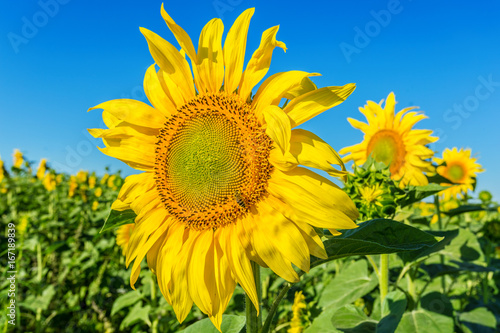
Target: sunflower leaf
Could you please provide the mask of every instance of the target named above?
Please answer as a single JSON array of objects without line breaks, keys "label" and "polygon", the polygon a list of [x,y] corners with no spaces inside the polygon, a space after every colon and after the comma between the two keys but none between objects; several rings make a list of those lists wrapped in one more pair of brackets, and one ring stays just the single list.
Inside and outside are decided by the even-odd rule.
[{"label": "sunflower leaf", "polygon": [[[223,315],[222,318],[221,331],[227,333],[237,333],[241,331],[245,325],[246,321],[246,316],[228,315]],[[209,318],[205,318],[189,326],[185,329],[179,332],[186,333],[196,333],[200,332],[207,333],[219,333],[219,332],[212,323]]]},{"label": "sunflower leaf", "polygon": [[417,251],[431,247],[438,242],[433,235],[411,226],[393,220],[385,219],[375,219],[366,222],[360,223],[356,229],[344,230],[340,230],[342,235],[330,238],[323,243],[328,254],[328,258],[323,260],[315,258],[312,259],[311,267],[339,258],[356,255],[371,255],[409,251]]},{"label": "sunflower leaf", "polygon": [[100,231],[100,233],[110,230],[125,224],[135,223],[134,222],[136,215],[133,210],[129,210],[121,211],[111,210],[107,218],[106,219],[104,224]]},{"label": "sunflower leaf", "polygon": [[406,194],[400,197],[401,198],[396,199],[396,203],[401,207],[405,207],[416,202],[418,202],[427,197],[438,193],[448,188],[450,186],[443,186],[436,184],[432,183],[424,186],[409,186],[409,188],[405,190]]},{"label": "sunflower leaf", "polygon": [[463,205],[459,207],[448,211],[443,213],[450,217],[469,212],[482,211],[486,210],[485,208],[479,205]]}]

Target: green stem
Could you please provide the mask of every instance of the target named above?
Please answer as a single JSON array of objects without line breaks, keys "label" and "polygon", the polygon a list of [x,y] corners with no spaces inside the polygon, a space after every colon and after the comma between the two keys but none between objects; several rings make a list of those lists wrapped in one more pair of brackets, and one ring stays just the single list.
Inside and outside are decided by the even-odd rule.
[{"label": "green stem", "polygon": [[380,280],[380,272],[375,261],[371,255],[366,255],[366,256],[368,260],[372,266],[374,270],[377,275],[377,276]]},{"label": "green stem", "polygon": [[42,254],[40,242],[38,242],[37,245],[37,278],[40,283],[42,280],[42,271],[43,269],[42,264],[43,266],[42,259]]},{"label": "green stem", "polygon": [[[155,310],[157,306],[157,297],[156,282],[153,274],[151,273],[150,277],[151,297],[151,301],[153,309]],[[158,332],[157,328],[159,320],[157,313],[154,318],[152,323],[151,330],[152,333],[156,333]]]},{"label": "green stem", "polygon": [[380,257],[380,272],[379,285],[380,293],[381,305],[381,309],[383,309],[383,304],[388,292],[389,278],[389,255],[387,254],[381,254]]},{"label": "green stem", "polygon": [[279,305],[279,304],[290,288],[291,288],[292,284],[288,282],[286,282],[278,295],[273,302],[263,326],[262,329],[261,333],[268,333],[275,313]]},{"label": "green stem", "polygon": [[[441,217],[440,207],[439,196],[435,194],[434,199],[434,203],[436,208],[436,212],[438,217],[438,224],[439,230],[443,230],[443,225]],[[444,294],[446,289],[446,285],[445,276],[441,276],[441,281],[442,293]],[[441,265],[444,266],[445,263],[444,256],[440,254],[439,256]]]},{"label": "green stem", "polygon": [[417,301],[417,297],[416,290],[414,280],[414,275],[413,271],[410,271],[408,275],[407,273],[407,280],[408,292],[412,299],[414,303],[415,305]]},{"label": "green stem", "polygon": [[260,266],[254,262],[251,262],[255,282],[258,301],[258,305],[259,309],[257,310],[248,296],[246,294],[246,333],[259,333],[262,327],[262,293],[260,273]]}]

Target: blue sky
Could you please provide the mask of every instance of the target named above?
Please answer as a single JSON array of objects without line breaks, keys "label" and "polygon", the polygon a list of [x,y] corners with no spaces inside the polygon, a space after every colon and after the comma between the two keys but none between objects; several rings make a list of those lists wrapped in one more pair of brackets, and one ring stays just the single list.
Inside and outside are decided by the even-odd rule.
[{"label": "blue sky", "polygon": [[[397,109],[414,105],[419,106],[429,118],[420,122],[416,128],[431,129],[441,138],[432,148],[440,153],[446,147],[468,147],[487,171],[478,177],[478,189],[488,189],[500,201],[500,180],[495,169],[500,165],[500,156],[496,151],[500,142],[500,132],[497,127],[500,122],[500,20],[500,3],[496,1],[450,3],[420,0],[380,1],[269,1],[227,0],[191,1],[166,1],[166,10],[196,41],[203,26],[213,17],[223,18],[226,33],[236,17],[249,6],[257,8],[250,25],[247,48],[247,58],[258,45],[262,31],[274,25],[280,25],[278,39],[286,43],[288,52],[275,51],[269,74],[290,70],[300,70],[322,73],[314,81],[319,86],[357,83],[357,89],[344,103],[306,123],[304,127],[316,133],[337,150],[362,141],[362,133],[348,125],[346,117],[363,119],[357,108],[368,100],[381,101],[393,90],[398,102]],[[18,148],[31,160],[48,159],[50,165],[61,171],[74,173],[81,169],[94,170],[102,174],[105,166],[129,174],[134,171],[122,163],[100,153],[95,146],[101,144],[87,134],[86,128],[101,127],[101,115],[99,111],[87,113],[87,109],[104,101],[117,98],[133,98],[145,101],[142,85],[145,70],[153,61],[139,27],[144,27],[154,31],[176,45],[175,40],[160,15],[161,1],[110,1],[42,0],[30,2],[4,2],[0,18],[0,155],[7,164],[11,164],[12,149]]]}]

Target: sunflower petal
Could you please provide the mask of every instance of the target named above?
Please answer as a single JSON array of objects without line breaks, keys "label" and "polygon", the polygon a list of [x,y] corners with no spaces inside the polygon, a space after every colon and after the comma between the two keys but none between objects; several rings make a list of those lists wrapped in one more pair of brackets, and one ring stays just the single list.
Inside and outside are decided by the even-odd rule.
[{"label": "sunflower petal", "polygon": [[241,79],[245,54],[247,35],[251,17],[253,16],[255,9],[253,8],[249,8],[242,13],[236,20],[230,29],[225,40],[223,52],[224,56],[225,73],[224,86],[225,91],[229,94],[235,91],[237,88]]},{"label": "sunflower petal", "polygon": [[150,52],[157,65],[173,79],[177,88],[184,96],[188,100],[195,96],[195,92],[193,84],[193,77],[188,63],[185,59],[174,46],[150,30],[144,28],[140,28],[141,32],[147,40]]},{"label": "sunflower petal", "polygon": [[197,67],[197,72],[199,77],[196,83],[199,93],[210,92],[218,92],[222,85],[224,77],[224,64],[221,41],[222,41],[223,25],[221,19],[213,19],[204,26],[199,39]]},{"label": "sunflower petal", "polygon": [[166,118],[159,111],[144,103],[136,100],[128,99],[117,99],[105,102],[89,109],[89,111],[96,109],[102,109],[118,119],[136,125],[153,128],[162,128]]},{"label": "sunflower petal", "polygon": [[277,26],[270,28],[263,32],[260,44],[257,50],[253,54],[244,72],[239,87],[240,85],[239,95],[245,100],[248,98],[254,86],[265,77],[270,66],[273,51],[275,47],[281,47],[286,53],[286,45],[282,42],[276,40],[276,35],[280,26]]},{"label": "sunflower petal", "polygon": [[288,116],[283,111],[280,107],[272,105],[267,106],[269,107],[264,108],[263,113],[264,118],[267,124],[266,133],[280,148],[283,154],[284,154],[290,150],[290,141],[291,131],[290,120]]},{"label": "sunflower petal", "polygon": [[291,119],[292,124],[292,128],[298,126],[306,121],[327,110],[343,102],[355,89],[355,84],[350,83],[340,87],[333,86],[318,89],[302,95],[291,101],[284,109]]}]

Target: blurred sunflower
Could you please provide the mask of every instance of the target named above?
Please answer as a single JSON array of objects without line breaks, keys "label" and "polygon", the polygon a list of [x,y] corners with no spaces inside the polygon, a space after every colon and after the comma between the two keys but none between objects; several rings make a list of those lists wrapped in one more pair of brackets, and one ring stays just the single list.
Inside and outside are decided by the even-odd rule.
[{"label": "blurred sunflower", "polygon": [[122,249],[122,254],[125,255],[130,241],[130,237],[135,227],[135,223],[128,223],[130,224],[125,224],[119,227],[117,231],[116,240],[116,244],[120,246]]},{"label": "blurred sunflower", "polygon": [[[471,149],[466,149],[460,148],[460,151],[455,147],[451,149],[446,148],[442,154],[442,158],[433,158],[434,162],[439,165],[436,169],[436,172],[440,175],[459,185],[452,186],[440,192],[440,194],[445,200],[463,198],[466,193],[470,190],[473,191],[475,184],[477,174],[484,171],[479,163],[477,163],[477,158],[471,158]],[[440,185],[452,185],[448,183],[443,183]]]},{"label": "blurred sunflower", "polygon": [[[173,307],[179,321],[183,322],[194,302],[220,330],[222,315],[233,293],[236,283],[240,284],[258,310],[258,302],[251,261],[270,268],[286,280],[296,282],[299,278],[292,264],[307,272],[310,266],[310,255],[326,258],[324,246],[312,226],[332,230],[354,228],[358,212],[349,197],[331,181],[299,165],[318,168],[341,178],[347,174],[342,160],[332,148],[313,133],[300,129],[292,129],[324,111],[343,102],[354,90],[355,84],[318,88],[307,78],[316,74],[299,71],[284,72],[272,75],[263,82],[252,98],[251,91],[268,71],[274,47],[286,49],[285,44],[276,40],[278,25],[263,32],[260,45],[243,71],[247,32],[254,9],[248,9],[239,16],[229,31],[222,48],[223,25],[221,19],[213,19],[202,29],[197,53],[189,36],[161,7],[161,14],[181,47],[181,51],[151,31],[141,28],[158,69],[153,65],[145,72],[144,89],[153,107],[138,101],[124,99],[108,101],[90,109],[103,109],[103,120],[110,129],[89,129],[92,136],[102,138],[106,147],[100,151],[144,172],[127,177],[117,199],[111,207],[115,210],[132,209],[137,215],[126,253],[126,265],[134,261],[130,281],[132,288],[139,276],[141,262],[146,255],[148,266],[157,274],[160,291]],[[283,97],[290,100],[284,107],[279,106]],[[194,76],[184,54],[190,59]]]},{"label": "blurred sunflower", "polygon": [[13,166],[16,168],[21,168],[22,164],[24,163],[23,154],[17,149],[15,149],[13,155]]},{"label": "blurred sunflower", "polygon": [[344,157],[344,163],[353,160],[356,165],[363,165],[370,155],[378,162],[382,162],[390,166],[391,178],[401,181],[400,186],[411,185],[426,185],[428,181],[423,172],[432,172],[430,159],[434,152],[425,146],[439,139],[431,136],[432,130],[417,130],[412,128],[416,123],[428,117],[415,111],[408,112],[418,107],[412,107],[404,108],[395,115],[395,96],[392,91],[388,96],[383,109],[382,106],[383,100],[378,104],[372,101],[368,101],[364,108],[358,109],[366,118],[369,123],[364,123],[354,119],[347,118],[351,125],[364,133],[364,139],[361,143],[339,150],[340,154],[349,154]]},{"label": "blurred sunflower", "polygon": [[47,160],[44,158],[42,158],[39,165],[37,169],[37,174],[36,174],[38,179],[41,180],[44,178],[46,171],[46,164]]}]

